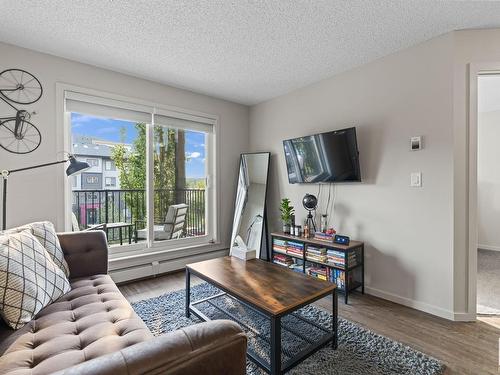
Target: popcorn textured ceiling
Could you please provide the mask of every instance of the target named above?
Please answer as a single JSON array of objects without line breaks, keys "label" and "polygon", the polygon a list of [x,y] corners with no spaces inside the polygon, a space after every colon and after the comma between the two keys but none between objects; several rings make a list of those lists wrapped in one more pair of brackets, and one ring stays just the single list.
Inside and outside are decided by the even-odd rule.
[{"label": "popcorn textured ceiling", "polygon": [[135,1],[91,0],[74,1],[60,0],[0,0],[0,41],[133,75],[139,77],[248,105],[259,103],[453,30],[471,28],[500,27],[500,1],[404,1],[394,0],[306,1],[240,0],[186,1],[140,0]]}]

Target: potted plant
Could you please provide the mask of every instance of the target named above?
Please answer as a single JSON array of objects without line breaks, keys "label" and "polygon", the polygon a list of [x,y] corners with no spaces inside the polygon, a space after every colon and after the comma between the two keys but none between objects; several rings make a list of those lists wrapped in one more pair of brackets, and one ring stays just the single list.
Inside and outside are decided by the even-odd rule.
[{"label": "potted plant", "polygon": [[290,205],[290,200],[287,198],[283,198],[281,202],[280,207],[281,218],[283,225],[283,232],[289,234],[290,232],[290,228],[292,216],[294,213],[294,207]]}]

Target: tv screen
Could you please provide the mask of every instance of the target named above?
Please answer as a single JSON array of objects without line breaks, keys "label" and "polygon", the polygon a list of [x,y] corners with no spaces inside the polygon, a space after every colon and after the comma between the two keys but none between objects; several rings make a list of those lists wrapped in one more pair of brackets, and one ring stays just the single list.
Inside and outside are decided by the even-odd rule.
[{"label": "tv screen", "polygon": [[334,131],[287,140],[283,141],[289,183],[347,182],[361,181],[359,161],[359,154],[357,145],[356,128],[354,127]]}]

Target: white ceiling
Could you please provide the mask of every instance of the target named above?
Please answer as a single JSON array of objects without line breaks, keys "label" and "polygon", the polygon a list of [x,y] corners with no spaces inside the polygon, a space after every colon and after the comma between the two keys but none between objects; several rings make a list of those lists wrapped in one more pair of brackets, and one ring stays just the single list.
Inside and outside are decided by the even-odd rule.
[{"label": "white ceiling", "polygon": [[0,40],[5,42],[130,74],[166,84],[250,105],[272,98],[452,30],[468,28],[500,27],[500,2],[476,1],[378,0],[322,0],[309,1],[287,0],[225,0],[185,1],[145,0],[130,1],[96,0],[69,1],[65,0],[0,0]]}]

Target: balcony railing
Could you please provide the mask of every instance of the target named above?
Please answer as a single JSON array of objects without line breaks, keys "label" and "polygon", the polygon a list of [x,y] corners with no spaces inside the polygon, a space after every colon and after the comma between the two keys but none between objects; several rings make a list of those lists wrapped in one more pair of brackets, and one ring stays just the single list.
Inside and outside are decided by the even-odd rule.
[{"label": "balcony railing", "polygon": [[[132,190],[74,190],[72,208],[80,229],[84,229],[99,224],[124,223],[130,223],[133,227],[132,233],[133,241],[137,241],[137,231],[146,227],[146,192],[142,188]],[[205,189],[159,189],[154,191],[154,223],[165,223],[168,208],[173,204],[185,203],[189,206],[184,229],[182,237],[193,237],[205,234]],[[108,242],[113,243],[117,242],[120,234],[118,230],[108,229]]]}]

